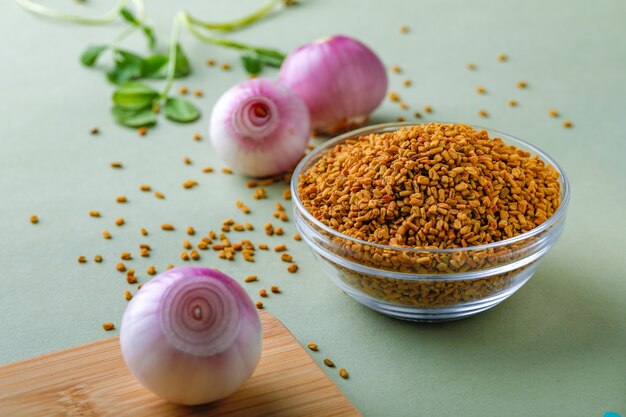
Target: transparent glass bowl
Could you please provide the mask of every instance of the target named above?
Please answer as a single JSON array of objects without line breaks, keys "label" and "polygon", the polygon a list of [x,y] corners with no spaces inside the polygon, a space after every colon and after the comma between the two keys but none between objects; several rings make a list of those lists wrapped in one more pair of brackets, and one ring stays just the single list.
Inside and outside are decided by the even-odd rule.
[{"label": "transparent glass bowl", "polygon": [[360,240],[341,233],[323,224],[304,208],[298,194],[298,184],[301,173],[307,170],[337,144],[363,135],[393,131],[416,124],[408,123],[388,123],[355,130],[337,137],[316,148],[303,159],[294,171],[291,184],[295,223],[303,239],[313,252],[321,267],[336,285],[357,301],[381,313],[398,318],[419,321],[438,321],[458,319],[476,314],[495,306],[510,296],[532,277],[543,257],[557,241],[563,230],[570,193],[567,177],[555,161],[536,147],[506,134],[477,126],[471,126],[478,130],[485,129],[491,137],[499,137],[506,143],[531,153],[552,166],[559,174],[561,205],[546,222],[523,234],[494,243],[464,248],[442,249],[401,248],[376,244]]}]

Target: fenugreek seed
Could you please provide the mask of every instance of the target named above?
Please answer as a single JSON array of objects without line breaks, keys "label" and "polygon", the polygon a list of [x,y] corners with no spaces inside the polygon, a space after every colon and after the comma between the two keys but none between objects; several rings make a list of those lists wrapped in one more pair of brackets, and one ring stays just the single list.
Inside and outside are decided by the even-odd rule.
[{"label": "fenugreek seed", "polygon": [[139,244],[139,247],[140,249],[151,250],[151,249],[150,245],[146,244]]},{"label": "fenugreek seed", "polygon": [[207,66],[215,66],[216,62],[214,59],[208,59],[206,62]]},{"label": "fenugreek seed", "polygon": [[258,246],[260,250],[267,250],[269,249],[268,245],[264,244],[259,244]]},{"label": "fenugreek seed", "polygon": [[260,291],[259,289],[259,296],[263,297],[267,297],[267,291],[265,289],[261,289]]},{"label": "fenugreek seed", "polygon": [[102,324],[102,328],[106,331],[111,331],[115,329],[115,327],[114,323],[110,322],[107,322]]},{"label": "fenugreek seed", "polygon": [[409,26],[405,25],[401,26],[399,30],[400,30],[400,33],[404,34],[409,33],[410,29]]},{"label": "fenugreek seed", "polygon": [[130,291],[126,290],[125,292],[124,290],[124,298],[128,301],[130,301],[132,299],[132,295]]},{"label": "fenugreek seed", "polygon": [[162,224],[161,227],[162,230],[167,231],[171,231],[175,230],[174,226],[171,224]]},{"label": "fenugreek seed", "polygon": [[230,232],[230,226],[226,225],[224,225],[221,227],[221,231],[224,232]]},{"label": "fenugreek seed", "polygon": [[403,86],[408,87],[412,85],[412,81],[409,79],[405,79],[403,82]]},{"label": "fenugreek seed", "polygon": [[195,132],[193,135],[193,140],[196,141],[200,141],[202,137],[200,133],[199,132]]},{"label": "fenugreek seed", "polygon": [[233,224],[233,230],[240,232],[244,231],[245,229],[243,225],[239,224],[235,224],[234,226]]},{"label": "fenugreek seed", "polygon": [[179,94],[184,95],[188,94],[189,91],[188,88],[183,86],[179,88]]},{"label": "fenugreek seed", "polygon": [[158,191],[157,190],[154,194],[155,197],[161,199],[165,199],[165,195]]},{"label": "fenugreek seed", "polygon": [[140,249],[140,256],[145,257],[149,257],[150,255],[150,251],[147,249]]},{"label": "fenugreek seed", "polygon": [[285,244],[279,244],[274,247],[274,251],[277,252],[281,252],[287,250],[287,248]]},{"label": "fenugreek seed", "polygon": [[130,260],[132,259],[132,255],[128,252],[122,252],[120,256],[121,259],[124,260]]},{"label": "fenugreek seed", "polygon": [[202,90],[198,89],[196,89],[193,91],[193,95],[197,97],[202,97],[203,95],[203,94]]},{"label": "fenugreek seed", "polygon": [[140,232],[143,236],[147,236],[148,234],[148,232],[146,228],[142,228],[141,227]]},{"label": "fenugreek seed", "polygon": [[183,159],[184,164],[189,165],[193,164],[192,163],[191,159],[189,157],[185,156]]},{"label": "fenugreek seed", "polygon": [[397,65],[393,65],[391,68],[391,71],[397,74],[402,72],[402,71],[401,67]]},{"label": "fenugreek seed", "polygon": [[224,174],[233,174],[233,173],[232,169],[225,167],[221,169]]},{"label": "fenugreek seed", "polygon": [[142,287],[144,285],[140,284],[137,286],[137,291],[139,291]]},{"label": "fenugreek seed", "polygon": [[482,117],[488,117],[489,115],[489,113],[484,109],[480,109],[478,112],[478,114]]},{"label": "fenugreek seed", "polygon": [[103,259],[101,255],[96,255],[94,258],[94,262],[99,263],[101,263]]},{"label": "fenugreek seed", "polygon": [[508,56],[506,54],[502,53],[498,55],[498,61],[503,62],[507,61],[508,60]]},{"label": "fenugreek seed", "polygon": [[225,71],[229,71],[231,69],[231,65],[228,63],[224,63],[221,65],[221,69]]},{"label": "fenugreek seed", "polygon": [[267,195],[265,189],[261,187],[260,187],[256,189],[253,195],[253,198],[258,200],[259,199],[263,199],[267,198]]},{"label": "fenugreek seed", "polygon": [[34,215],[33,214],[30,218],[30,222],[33,224],[37,224],[39,221],[38,216]]},{"label": "fenugreek seed", "polygon": [[297,272],[299,268],[297,264],[292,264],[288,266],[287,271],[291,273],[293,273]]},{"label": "fenugreek seed", "polygon": [[246,186],[249,188],[256,188],[254,187],[258,186],[258,182],[253,180],[246,182]]},{"label": "fenugreek seed", "polygon": [[90,129],[90,134],[95,135],[99,134],[100,131],[98,127],[92,127],[94,128]]},{"label": "fenugreek seed", "polygon": [[275,231],[276,235],[283,235],[284,233],[284,229],[283,231],[282,227],[279,226],[275,228]]},{"label": "fenugreek seed", "polygon": [[146,127],[140,127],[137,131],[140,136],[145,136],[148,132],[148,128]]},{"label": "fenugreek seed", "polygon": [[87,261],[85,256],[79,256],[78,259],[78,263],[86,263]]},{"label": "fenugreek seed", "polygon": [[118,226],[121,226],[125,224],[125,219],[123,218],[119,218],[115,220],[115,224]]},{"label": "fenugreek seed", "polygon": [[302,239],[300,234],[296,233],[293,235],[293,239],[297,241],[301,241]]},{"label": "fenugreek seed", "polygon": [[116,266],[117,271],[121,272],[125,272],[126,271],[126,267],[124,263],[118,263]]},{"label": "fenugreek seed", "polygon": [[253,282],[258,280],[258,277],[256,275],[252,275],[244,278],[244,282],[248,283]]},{"label": "fenugreek seed", "polygon": [[246,222],[242,225],[244,226],[246,230],[250,231],[254,230],[254,226],[250,223],[248,222]]},{"label": "fenugreek seed", "polygon": [[406,119],[402,116],[400,116],[396,118],[396,121],[399,122],[404,122]]},{"label": "fenugreek seed", "polygon": [[334,362],[327,358],[323,359],[324,364],[329,367],[333,367],[335,366]]},{"label": "fenugreek seed", "polygon": [[183,248],[189,250],[192,248],[191,242],[188,240],[184,240],[182,243]]},{"label": "fenugreek seed", "polygon": [[118,169],[123,167],[122,163],[118,162],[111,162],[110,165],[112,168],[116,168]]},{"label": "fenugreek seed", "polygon": [[127,276],[133,276],[135,275],[135,271],[134,269],[130,269],[126,272]]},{"label": "fenugreek seed", "polygon": [[137,278],[133,275],[127,275],[126,280],[128,284],[136,284],[138,282]]},{"label": "fenugreek seed", "polygon": [[194,249],[190,251],[190,255],[191,259],[196,260],[196,261],[200,259],[200,255],[198,251]]},{"label": "fenugreek seed", "polygon": [[517,87],[521,89],[523,89],[527,87],[528,85],[526,81],[520,81],[517,83]]},{"label": "fenugreek seed", "polygon": [[310,343],[307,343],[307,346],[310,350],[314,351],[318,351],[318,345],[312,342],[308,342]]},{"label": "fenugreek seed", "polygon": [[574,124],[570,121],[564,121],[563,123],[563,127],[567,128],[571,128],[573,125]]},{"label": "fenugreek seed", "polygon": [[186,252],[181,252],[180,256],[181,260],[185,261],[189,261],[190,258],[188,253]]},{"label": "fenugreek seed", "polygon": [[292,256],[286,253],[283,253],[281,256],[281,260],[285,262],[292,262],[293,258]]},{"label": "fenugreek seed", "polygon": [[425,105],[424,108],[424,112],[428,113],[432,113],[433,111],[433,109],[431,105]]},{"label": "fenugreek seed", "polygon": [[210,173],[214,172],[214,168],[212,167],[206,167],[202,169],[203,173]]},{"label": "fenugreek seed", "polygon": [[347,370],[343,368],[340,368],[339,371],[339,375],[344,379],[348,379],[349,376]]},{"label": "fenugreek seed", "polygon": [[420,112],[414,112],[414,117],[417,118],[421,118],[422,116]]},{"label": "fenugreek seed", "polygon": [[475,63],[474,63],[471,62],[466,64],[466,68],[471,71],[475,70],[477,67]]},{"label": "fenugreek seed", "polygon": [[186,233],[191,236],[195,235],[195,230],[192,226],[188,226],[186,230]]},{"label": "fenugreek seed", "polygon": [[279,287],[277,286],[271,286],[271,291],[272,293],[276,293],[277,294],[281,292]]},{"label": "fenugreek seed", "polygon": [[100,213],[99,211],[91,210],[93,211],[89,211],[89,215],[92,217],[100,217]]},{"label": "fenugreek seed", "polygon": [[199,241],[196,246],[198,247],[196,248],[203,250],[207,250],[208,248],[208,243],[205,241]]},{"label": "fenugreek seed", "polygon": [[151,190],[151,186],[147,185],[140,185],[140,187],[139,187],[141,191],[146,192],[152,191]]},{"label": "fenugreek seed", "polygon": [[107,230],[103,231],[102,234],[103,238],[107,239],[111,239],[112,236],[111,235]]},{"label": "fenugreek seed", "polygon": [[147,274],[150,275],[154,275],[156,274],[156,270],[154,266],[149,266],[146,271]]},{"label": "fenugreek seed", "polygon": [[116,202],[119,203],[126,203],[127,201],[127,197],[125,196],[120,196],[116,197]]},{"label": "fenugreek seed", "polygon": [[257,309],[263,309],[264,307],[263,303],[261,301],[257,301],[255,304]]},{"label": "fenugreek seed", "polygon": [[408,104],[407,104],[403,102],[399,102],[398,104],[399,106],[402,110],[406,110],[410,108],[409,107]]},{"label": "fenugreek seed", "polygon": [[283,190],[282,196],[284,200],[291,200],[292,197],[290,188],[287,188]]},{"label": "fenugreek seed", "polygon": [[515,99],[509,99],[507,103],[510,107],[516,107],[518,103]]},{"label": "fenugreek seed", "polygon": [[389,92],[389,99],[393,102],[398,102],[400,99],[400,97],[398,93],[394,91],[390,91],[392,92]]},{"label": "fenugreek seed", "polygon": [[199,183],[196,181],[191,179],[186,181],[182,184],[182,187],[186,189],[190,189],[198,185]]},{"label": "fenugreek seed", "polygon": [[166,265],[166,270],[169,270],[174,268],[175,267],[171,264],[167,264],[169,265]]},{"label": "fenugreek seed", "polygon": [[548,113],[551,117],[555,117],[555,118],[559,116],[559,114],[557,110],[555,109],[550,109],[549,108]]},{"label": "fenugreek seed", "polygon": [[476,92],[479,94],[485,94],[487,90],[486,89],[486,88],[482,86],[478,86],[477,88],[476,86]]}]

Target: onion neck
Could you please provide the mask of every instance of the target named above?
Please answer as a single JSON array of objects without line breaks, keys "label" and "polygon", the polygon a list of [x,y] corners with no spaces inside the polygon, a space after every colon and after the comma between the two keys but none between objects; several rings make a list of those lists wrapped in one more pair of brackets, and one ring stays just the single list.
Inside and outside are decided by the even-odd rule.
[{"label": "onion neck", "polygon": [[266,97],[260,96],[253,96],[241,102],[233,115],[233,126],[236,132],[243,137],[258,141],[262,140],[272,134],[276,129],[280,122],[280,118],[276,104],[271,100]]},{"label": "onion neck", "polygon": [[186,277],[171,284],[164,293],[160,301],[160,323],[163,333],[171,345],[181,351],[198,356],[212,356],[225,351],[235,342],[239,331],[241,312],[236,298],[223,283],[203,277]]}]

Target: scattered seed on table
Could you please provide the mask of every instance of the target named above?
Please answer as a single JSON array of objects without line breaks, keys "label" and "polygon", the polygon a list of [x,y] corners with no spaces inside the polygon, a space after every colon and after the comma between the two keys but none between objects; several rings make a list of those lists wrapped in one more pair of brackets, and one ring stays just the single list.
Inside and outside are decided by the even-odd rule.
[{"label": "scattered seed on table", "polygon": [[243,226],[244,226],[246,230],[250,231],[254,230],[254,226],[250,223],[248,222],[244,222]]},{"label": "scattered seed on table", "polygon": [[202,169],[203,173],[212,173],[214,172],[214,168],[212,167],[206,167]]},{"label": "scattered seed on table", "polygon": [[157,271],[156,271],[155,267],[151,265],[147,268],[146,273],[149,275],[155,275]]},{"label": "scattered seed on table", "polygon": [[340,368],[339,371],[339,375],[344,379],[348,379],[349,376],[348,373],[345,368]]},{"label": "scattered seed on table", "polygon": [[280,235],[279,236],[284,234],[284,229],[283,231],[282,227],[279,226],[275,228],[275,231],[276,235]]},{"label": "scattered seed on table", "polygon": [[90,129],[90,134],[95,135],[99,134],[99,128],[97,127],[92,127],[94,128]]},{"label": "scattered seed on table", "polygon": [[147,229],[143,228],[142,229],[141,227],[140,232],[143,236],[147,236],[148,234],[148,233]]},{"label": "scattered seed on table", "polygon": [[389,99],[393,102],[398,102],[400,99],[400,97],[398,93],[394,91],[390,91],[388,97],[389,95]]},{"label": "scattered seed on table", "polygon": [[119,218],[115,220],[115,224],[118,226],[121,226],[125,224],[125,219],[123,218]]},{"label": "scattered seed on table", "polygon": [[308,342],[310,343],[307,343],[307,346],[310,350],[314,351],[318,351],[318,345],[312,342]]},{"label": "scattered seed on table", "polygon": [[193,135],[193,140],[196,141],[200,141],[202,138],[201,134],[199,132],[195,132]]},{"label": "scattered seed on table", "polygon": [[424,108],[424,112],[428,113],[432,113],[433,111],[433,109],[431,105],[425,105]]},{"label": "scattered seed on table", "polygon": [[414,117],[419,119],[420,118],[422,117],[421,113],[419,112],[414,112]]},{"label": "scattered seed on table", "polygon": [[292,262],[293,258],[292,256],[286,253],[282,253],[284,254],[281,254],[281,260],[284,262]]},{"label": "scattered seed on table", "polygon": [[189,250],[192,248],[191,242],[188,240],[184,240],[182,243],[183,248]]},{"label": "scattered seed on table", "polygon": [[196,186],[200,184],[197,181],[193,180],[190,179],[181,184],[183,188],[188,189],[194,188]]},{"label": "scattered seed on table", "polygon": [[167,265],[166,266],[166,270],[169,270],[174,268],[174,265],[170,264],[169,264]]},{"label": "scattered seed on table", "polygon": [[200,255],[198,251],[194,249],[190,251],[190,255],[191,259],[195,260],[196,261],[200,259]]},{"label": "scattered seed on table", "polygon": [[111,331],[115,329],[115,327],[114,323],[110,322],[107,322],[102,324],[102,328],[106,331]]},{"label": "scattered seed on table", "polygon": [[186,251],[182,251],[180,255],[180,259],[184,261],[189,261],[190,258],[188,253]]},{"label": "scattered seed on table", "polygon": [[259,296],[263,297],[267,297],[267,291],[265,289],[261,289],[260,291],[259,289]]},{"label": "scattered seed on table", "polygon": [[87,261],[85,256],[79,256],[78,259],[78,263],[86,263]]},{"label": "scattered seed on table", "polygon": [[518,103],[515,99],[509,99],[507,103],[510,107],[516,107]]},{"label": "scattered seed on table", "polygon": [[183,159],[184,164],[189,165],[193,164],[192,163],[191,159],[187,156],[186,155]]},{"label": "scattered seed on table", "polygon": [[260,250],[267,250],[269,249],[268,245],[264,244],[259,244],[258,246]]},{"label": "scattered seed on table", "polygon": [[396,121],[399,122],[404,122],[406,119],[402,116],[400,116],[396,118]]},{"label": "scattered seed on table", "polygon": [[267,195],[265,189],[262,187],[260,187],[256,189],[253,195],[253,198],[258,200],[267,198]]},{"label": "scattered seed on table", "polygon": [[403,82],[403,86],[408,87],[412,85],[412,80],[407,78]]},{"label": "scattered seed on table", "polygon": [[499,62],[504,62],[508,60],[508,56],[506,54],[502,53],[500,54],[499,54],[497,58]]},{"label": "scattered seed on table", "polygon": [[179,94],[184,95],[188,94],[189,91],[188,88],[183,86],[179,88]]},{"label": "scattered seed on table", "polygon": [[484,109],[480,109],[478,112],[478,114],[482,117],[488,117],[489,115],[489,113]]},{"label": "scattered seed on table", "polygon": [[196,246],[197,246],[198,249],[203,250],[207,250],[208,248],[208,243],[202,240],[198,242]]},{"label": "scattered seed on table", "polygon": [[116,197],[116,202],[119,203],[126,203],[127,201],[127,197],[125,196],[120,196]]},{"label": "scattered seed on table", "polygon": [[400,33],[404,34],[409,33],[410,29],[409,26],[405,25],[401,26],[399,30],[400,30]]},{"label": "scattered seed on table", "polygon": [[157,190],[154,194],[155,197],[161,199],[165,199],[165,195],[158,191]]},{"label": "scattered seed on table", "polygon": [[559,114],[557,110],[555,109],[550,109],[549,108],[548,113],[551,117],[555,117],[555,118],[559,116]]},{"label": "scattered seed on table", "polygon": [[128,252],[122,252],[120,256],[121,259],[124,260],[130,260],[132,259],[132,255]]},{"label": "scattered seed on table", "polygon": [[120,262],[116,265],[116,269],[120,272],[124,272],[126,271],[126,267],[125,264]]},{"label": "scattered seed on table", "polygon": [[94,258],[94,262],[99,263],[101,263],[103,259],[101,255],[96,255]]},{"label": "scattered seed on table", "polygon": [[301,241],[301,239],[302,239],[300,234],[296,233],[293,235],[293,239],[297,241]]},{"label": "scattered seed on table", "polygon": [[147,134],[148,130],[148,128],[146,127],[142,127],[137,130],[139,131],[137,131],[140,136],[145,136]]},{"label": "scattered seed on table", "polygon": [[30,222],[33,224],[37,224],[39,221],[38,216],[34,215],[33,214],[30,218]]},{"label": "scattered seed on table", "polygon": [[476,88],[476,92],[479,94],[485,94],[487,90],[486,89],[485,87],[481,86],[477,86]]},{"label": "scattered seed on table", "polygon": [[147,185],[140,185],[140,187],[139,187],[141,191],[146,192],[152,191],[151,190],[151,186]]},{"label": "scattered seed on table", "polygon": [[91,210],[93,211],[89,211],[89,215],[92,217],[100,217],[100,212],[95,210]]},{"label": "scattered seed on table", "polygon": [[167,231],[171,231],[175,230],[174,226],[171,224],[162,224],[161,227],[162,230]]},{"label": "scattered seed on table", "polygon": [[137,291],[138,291],[142,288],[143,284],[139,284],[137,287]]},{"label": "scattered seed on table", "polygon": [[224,71],[229,71],[231,69],[231,65],[228,63],[224,63],[221,65],[221,69]]},{"label": "scattered seed on table", "polygon": [[[315,148],[316,146],[312,143],[310,143],[307,145],[307,149],[310,150],[316,149]],[[311,136],[315,137],[318,136],[316,131],[314,130],[312,130]]]},{"label": "scattered seed on table", "polygon": [[199,89],[195,89],[193,92],[193,95],[196,97],[202,97],[203,95],[203,91]]},{"label": "scattered seed on table", "polygon": [[206,62],[207,66],[215,66],[216,62],[214,59],[208,59]]},{"label": "scattered seed on table", "polygon": [[466,68],[471,71],[476,70],[477,67],[475,63],[474,63],[471,62],[466,64]]},{"label": "scattered seed on table", "polygon": [[232,169],[225,167],[221,169],[224,174],[233,174],[233,173]]},{"label": "scattered seed on table", "polygon": [[292,264],[288,266],[287,271],[291,273],[293,273],[297,272],[299,268],[297,264]]},{"label": "scattered seed on table", "polygon": [[130,291],[126,290],[125,292],[124,290],[124,298],[128,301],[130,301],[132,299],[132,295]]},{"label": "scattered seed on table", "polygon": [[188,226],[186,230],[186,233],[191,236],[195,235],[195,230],[192,226]]},{"label": "scattered seed on table", "polygon": [[272,293],[276,293],[277,294],[281,292],[279,287],[277,286],[271,286],[271,291]]},{"label": "scattered seed on table", "polygon": [[258,280],[258,277],[255,275],[251,275],[244,278],[244,282],[248,283],[253,282]]},{"label": "scattered seed on table", "polygon": [[123,166],[121,162],[111,162],[110,165],[113,168],[123,168]]},{"label": "scattered seed on table", "polygon": [[140,256],[145,257],[149,257],[150,255],[150,251],[147,249],[140,249]]},{"label": "scattered seed on table", "polygon": [[407,104],[404,102],[399,102],[398,104],[401,109],[404,110],[408,110],[409,108],[408,104]]},{"label": "scattered seed on table", "polygon": [[136,284],[138,282],[137,278],[133,275],[127,275],[126,279],[128,284]]},{"label": "scattered seed on table", "polygon": [[236,207],[241,210],[244,214],[248,214],[251,212],[248,206],[246,205],[241,201],[236,201]]},{"label": "scattered seed on table", "polygon": [[523,89],[527,87],[528,85],[526,81],[520,81],[517,83],[517,87],[521,89]]},{"label": "scattered seed on table", "polygon": [[258,186],[258,182],[253,180],[246,182],[246,186],[249,188],[256,188],[254,187]]},{"label": "scattered seed on table", "polygon": [[391,68],[391,71],[397,74],[401,73],[402,71],[401,67],[397,65],[393,65]]},{"label": "scattered seed on table", "polygon": [[334,362],[327,358],[323,359],[324,364],[329,367],[335,367],[335,366]]},{"label": "scattered seed on table", "polygon": [[243,225],[239,224],[235,224],[234,226],[233,224],[233,230],[240,232],[243,232],[245,229]]},{"label": "scattered seed on table", "polygon": [[257,309],[263,309],[264,306],[262,302],[261,301],[257,301],[255,304]]},{"label": "scattered seed on table", "polygon": [[564,121],[563,123],[563,127],[567,128],[571,128],[573,125],[574,124],[570,121]]},{"label": "scattered seed on table", "polygon": [[287,248],[285,244],[279,244],[274,247],[274,251],[277,252],[281,252],[287,250]]},{"label": "scattered seed on table", "polygon": [[107,230],[104,230],[102,233],[103,238],[106,239],[111,239],[112,236],[111,235]]},{"label": "scattered seed on table", "polygon": [[285,188],[283,191],[282,196],[284,200],[291,200],[292,197],[290,188]]}]

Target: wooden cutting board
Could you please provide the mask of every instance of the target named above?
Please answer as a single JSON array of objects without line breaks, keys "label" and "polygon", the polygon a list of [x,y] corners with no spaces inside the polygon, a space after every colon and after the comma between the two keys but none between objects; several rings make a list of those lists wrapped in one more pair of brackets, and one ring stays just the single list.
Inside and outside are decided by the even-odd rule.
[{"label": "wooden cutting board", "polygon": [[263,325],[263,351],[260,363],[252,377],[232,396],[212,404],[192,407],[175,405],[164,401],[142,387],[127,370],[120,352],[118,336],[111,338],[0,367],[0,416],[87,416],[91,417],[120,416],[213,416],[245,417],[266,416],[278,417],[313,416],[328,417],[361,416],[356,408],[348,401],[286,328],[275,317],[260,311]]}]

